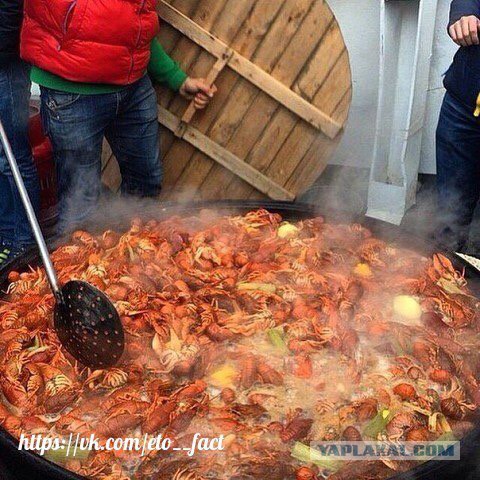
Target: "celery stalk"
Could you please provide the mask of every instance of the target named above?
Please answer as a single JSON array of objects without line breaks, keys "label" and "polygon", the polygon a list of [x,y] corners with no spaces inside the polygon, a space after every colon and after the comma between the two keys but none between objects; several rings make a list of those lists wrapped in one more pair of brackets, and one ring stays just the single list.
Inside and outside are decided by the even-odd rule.
[{"label": "celery stalk", "polygon": [[391,338],[390,341],[391,344],[396,354],[396,355],[401,356],[406,354],[399,341],[395,338]]},{"label": "celery stalk", "polygon": [[78,448],[75,453],[73,453],[74,449],[72,447],[67,457],[67,449],[64,445],[60,449],[56,450],[50,450],[46,452],[43,456],[48,460],[58,464],[64,464],[70,460],[76,460],[81,461],[85,460],[89,457],[90,451],[85,449]]},{"label": "celery stalk", "polygon": [[444,414],[440,413],[438,415],[438,420],[441,427],[444,433],[452,433],[452,430],[450,424],[449,424],[447,419]]},{"label": "celery stalk", "polygon": [[442,435],[436,439],[438,440],[436,441],[450,441],[454,442],[459,440],[455,437],[455,436],[447,419],[444,415],[440,413],[438,416],[438,421],[443,431]]},{"label": "celery stalk", "polygon": [[377,414],[366,426],[363,431],[363,436],[375,439],[377,438],[378,434],[382,432],[391,419],[392,417],[390,410],[386,409],[381,409]]},{"label": "celery stalk", "polygon": [[268,337],[271,344],[279,351],[285,354],[289,354],[290,352],[283,338],[283,330],[275,329],[271,329],[267,331],[267,333]]},{"label": "celery stalk", "polygon": [[327,469],[333,472],[337,471],[342,467],[342,462],[337,460],[326,458],[317,450],[304,444],[300,442],[296,442],[291,452],[291,456],[296,459],[304,463],[312,463],[322,468]]},{"label": "celery stalk", "polygon": [[237,289],[240,290],[257,290],[272,294],[276,293],[276,286],[272,284],[265,283],[249,282],[241,282],[237,284]]},{"label": "celery stalk", "polygon": [[441,442],[455,442],[459,440],[457,439],[452,431],[449,432],[446,432],[439,436],[436,440],[436,441]]}]

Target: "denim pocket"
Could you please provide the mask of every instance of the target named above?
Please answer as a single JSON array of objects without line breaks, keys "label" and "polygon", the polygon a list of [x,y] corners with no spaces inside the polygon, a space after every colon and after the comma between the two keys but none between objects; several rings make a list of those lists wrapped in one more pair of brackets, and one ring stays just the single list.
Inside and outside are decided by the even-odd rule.
[{"label": "denim pocket", "polygon": [[60,110],[64,109],[72,105],[80,99],[81,94],[77,94],[65,92],[56,91],[52,90],[48,90],[45,96],[45,104],[52,112],[56,112]]},{"label": "denim pocket", "polygon": [[42,110],[45,117],[45,123],[48,123],[49,130],[51,130],[51,122],[74,122],[76,118],[76,104],[80,99],[81,95],[42,88],[41,93]]}]

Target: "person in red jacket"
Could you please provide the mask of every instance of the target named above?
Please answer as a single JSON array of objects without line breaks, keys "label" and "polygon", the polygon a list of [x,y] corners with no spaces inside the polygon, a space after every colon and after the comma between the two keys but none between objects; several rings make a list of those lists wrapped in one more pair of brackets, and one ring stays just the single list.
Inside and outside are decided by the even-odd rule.
[{"label": "person in red jacket", "polygon": [[103,136],[107,138],[118,161],[122,175],[122,194],[153,198],[159,194],[162,180],[157,113],[157,100],[148,71],[155,81],[163,82],[186,98],[195,100],[196,107],[200,109],[206,106],[217,89],[201,79],[188,77],[165,52],[156,38],[159,26],[155,0],[110,0],[101,2],[86,0],[25,0],[24,20],[21,38],[21,54],[23,59],[33,65],[31,79],[41,87],[41,112],[45,130],[52,142],[58,177],[60,226],[62,230],[83,222],[95,208],[101,189],[101,155]]}]

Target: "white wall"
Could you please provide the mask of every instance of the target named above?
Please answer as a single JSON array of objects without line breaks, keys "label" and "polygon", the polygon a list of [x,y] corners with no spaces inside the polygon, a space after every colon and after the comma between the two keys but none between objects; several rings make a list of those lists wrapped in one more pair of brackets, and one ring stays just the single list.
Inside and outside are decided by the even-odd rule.
[{"label": "white wall", "polygon": [[[375,131],[375,123],[378,99],[379,41],[380,2],[376,0],[327,0],[340,25],[350,57],[352,71],[353,91],[351,110],[343,138],[330,163],[334,164],[369,168],[372,160]],[[442,85],[442,76],[449,66],[456,48],[447,35],[446,30],[450,1],[441,0],[438,8],[427,109],[427,117],[422,148],[421,173],[435,173],[434,141],[436,124],[440,107],[444,92]]]},{"label": "white wall", "polygon": [[342,141],[331,159],[331,164],[365,167],[369,167],[372,157],[374,142],[378,90],[380,18],[380,2],[376,0],[327,0],[340,25],[349,54],[352,72],[353,96],[349,117]]}]

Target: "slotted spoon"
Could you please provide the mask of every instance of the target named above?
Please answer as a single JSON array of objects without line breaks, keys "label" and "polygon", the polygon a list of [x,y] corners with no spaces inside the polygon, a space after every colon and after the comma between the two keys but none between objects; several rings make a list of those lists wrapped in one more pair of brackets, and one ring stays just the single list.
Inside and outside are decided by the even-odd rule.
[{"label": "slotted spoon", "polygon": [[117,311],[107,296],[87,282],[75,280],[70,281],[61,288],[37,219],[4,128],[0,120],[0,139],[12,172],[15,183],[17,187],[43,261],[48,279],[56,300],[54,316],[54,324],[56,332],[64,348],[77,360],[86,366],[97,369],[107,368],[117,363],[123,353],[125,344],[123,328]]}]

